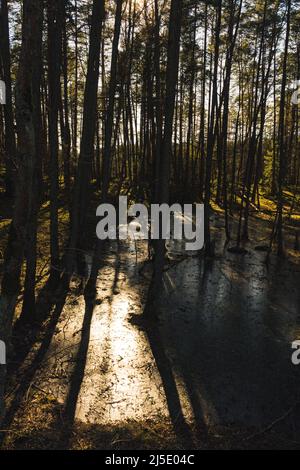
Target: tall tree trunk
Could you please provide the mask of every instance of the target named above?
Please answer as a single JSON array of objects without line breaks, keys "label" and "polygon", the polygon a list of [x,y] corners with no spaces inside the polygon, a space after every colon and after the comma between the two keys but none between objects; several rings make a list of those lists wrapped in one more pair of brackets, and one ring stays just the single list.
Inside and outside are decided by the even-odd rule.
[{"label": "tall tree trunk", "polygon": [[[32,190],[32,186],[35,182],[38,155],[36,145],[36,124],[39,114],[36,99],[39,95],[40,84],[41,58],[42,24],[42,2],[38,0],[24,0],[23,7],[22,42],[19,66],[16,85],[16,117],[18,141],[17,156],[16,190],[14,211],[5,255],[3,276],[1,287],[0,310],[0,339],[9,347],[11,336],[11,331],[15,308],[20,288],[20,277],[25,247],[30,227],[28,223],[32,209],[32,203],[35,196]],[[3,399],[5,382],[5,366],[0,365],[0,416],[3,417],[4,405]]]},{"label": "tall tree trunk", "polygon": [[278,137],[279,159],[278,189],[278,205],[277,203],[278,221],[277,227],[278,255],[281,256],[284,254],[283,235],[283,186],[285,175],[285,134],[285,113],[286,95],[287,73],[287,61],[289,45],[290,31],[291,2],[291,0],[287,0],[287,18],[285,43],[283,60],[282,73],[281,92],[280,101],[279,122]]},{"label": "tall tree trunk", "polygon": [[114,33],[112,48],[112,53],[109,88],[108,95],[108,106],[106,114],[107,118],[105,124],[105,141],[104,146],[103,167],[102,190],[102,201],[105,201],[107,197],[110,176],[112,148],[111,146],[112,140],[113,126],[114,114],[115,98],[117,82],[117,73],[118,55],[119,41],[121,25],[123,0],[117,0],[116,7]]},{"label": "tall tree trunk", "polygon": [[[176,89],[178,78],[181,29],[183,4],[182,0],[172,0],[171,5],[169,23],[169,31],[167,57],[166,84],[166,88],[164,110],[164,130],[161,148],[160,168],[158,192],[158,201],[160,204],[169,203],[170,166],[171,161],[172,147],[173,124],[175,105]],[[149,292],[150,299],[152,300],[159,290],[161,286],[165,255],[165,240],[161,238],[155,244],[155,249],[154,272],[151,286]]]},{"label": "tall tree trunk", "polygon": [[207,53],[207,33],[208,13],[208,9],[207,4],[205,1],[204,22],[204,43],[203,50],[202,79],[201,102],[200,125],[199,141],[200,157],[200,175],[199,188],[200,200],[203,201],[203,193],[205,166],[205,107],[206,85],[206,75]]},{"label": "tall tree trunk", "polygon": [[16,163],[16,144],[14,128],[14,122],[12,102],[11,73],[11,68],[10,45],[9,39],[8,16],[7,0],[3,0],[0,4],[0,45],[1,43],[0,51],[1,67],[3,70],[3,76],[6,87],[6,103],[4,107],[5,133],[5,160],[6,168],[5,183],[7,196],[12,197],[14,190],[14,170]]},{"label": "tall tree trunk", "polygon": [[[230,16],[228,32],[229,42],[229,46],[225,64],[226,72],[223,91],[224,101],[222,121],[221,142],[221,147],[220,151],[222,156],[223,168],[223,199],[225,215],[225,227],[226,239],[230,240],[230,234],[228,218],[228,205],[227,182],[227,158],[228,126],[229,104],[229,100],[231,77],[231,73],[233,57],[236,41],[239,26],[242,4],[242,0],[239,1],[238,9],[236,11],[236,2],[232,0],[230,3]],[[234,22],[236,21],[235,30],[234,27]]]},{"label": "tall tree trunk", "polygon": [[[106,201],[108,194],[111,170],[112,140],[114,113],[116,88],[117,84],[117,74],[118,56],[120,32],[121,28],[123,0],[117,0],[115,16],[114,34],[112,48],[112,52],[108,98],[108,106],[106,111],[105,132],[104,150],[103,163],[102,182],[101,201],[102,203]],[[90,277],[86,287],[86,293],[92,296],[94,295],[99,263],[99,259],[101,255],[102,247],[102,241],[98,240],[95,249]]]},{"label": "tall tree trunk", "polygon": [[217,103],[218,70],[220,42],[221,19],[222,11],[222,0],[218,2],[215,32],[214,62],[212,93],[211,109],[208,134],[206,165],[204,209],[205,213],[204,217],[205,233],[205,250],[208,255],[213,254],[212,250],[210,232],[210,209],[211,187],[212,164],[215,139],[215,131]]},{"label": "tall tree trunk", "polygon": [[49,93],[49,110],[48,114],[49,128],[50,169],[50,245],[51,267],[50,274],[53,281],[57,280],[59,276],[59,243],[58,220],[59,173],[58,154],[59,149],[58,132],[58,118],[60,91],[61,62],[62,54],[62,37],[63,15],[62,7],[63,3],[59,0],[52,0],[48,5],[48,71]]},{"label": "tall tree trunk", "polygon": [[73,163],[77,162],[77,151],[78,129],[78,7],[77,0],[75,0],[75,20],[74,18],[75,26],[75,31],[74,33],[75,37],[74,42],[75,40],[75,68],[74,75],[75,73],[74,82],[74,94],[73,117],[73,128],[72,143]]},{"label": "tall tree trunk", "polygon": [[66,26],[66,15],[65,6],[64,4],[63,19],[63,58],[62,62],[63,74],[63,112],[62,143],[62,155],[63,159],[64,179],[64,183],[66,192],[69,200],[70,191],[71,177],[70,159],[71,145],[71,138],[69,118],[69,106],[68,83],[68,42]]},{"label": "tall tree trunk", "polygon": [[97,100],[99,76],[100,52],[101,43],[102,25],[105,13],[104,4],[104,0],[93,0],[92,20],[91,24],[87,74],[84,97],[83,122],[80,151],[72,204],[71,229],[71,234],[68,259],[68,269],[70,274],[73,270],[74,251],[78,249],[83,243],[83,238],[85,234],[85,228],[86,214],[89,197],[91,173],[94,156],[94,145],[96,128],[97,112]]},{"label": "tall tree trunk", "polygon": [[155,169],[154,178],[154,199],[155,203],[158,199],[158,195],[159,187],[158,187],[160,168],[161,145],[162,137],[162,121],[161,98],[161,82],[160,59],[160,53],[161,55],[160,46],[160,29],[161,19],[159,9],[158,0],[155,0],[155,19],[154,42],[154,51],[155,83],[155,118],[156,122],[155,143],[155,158],[154,165]]}]

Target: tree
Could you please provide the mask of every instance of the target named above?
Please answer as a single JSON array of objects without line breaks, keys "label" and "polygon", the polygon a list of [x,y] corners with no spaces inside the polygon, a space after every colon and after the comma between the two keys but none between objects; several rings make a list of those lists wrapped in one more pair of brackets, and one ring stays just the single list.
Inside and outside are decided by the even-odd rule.
[{"label": "tree", "polygon": [[1,67],[3,70],[3,76],[6,88],[6,103],[4,108],[5,130],[5,143],[6,165],[6,177],[5,175],[6,192],[7,196],[12,197],[14,190],[14,170],[16,163],[16,144],[14,128],[14,119],[12,99],[11,74],[11,68],[10,45],[9,37],[8,16],[7,0],[2,0],[0,8],[0,44],[1,42],[0,57]]},{"label": "tree", "polygon": [[58,116],[60,97],[60,82],[62,54],[62,38],[63,16],[63,4],[60,0],[55,0],[48,4],[48,71],[49,93],[49,110],[48,114],[49,126],[50,171],[50,244],[51,266],[51,277],[55,282],[59,277],[59,265],[60,261],[59,246],[58,221],[58,204],[59,182],[59,176],[58,153],[59,149],[58,134]]},{"label": "tree", "polygon": [[[180,0],[172,0],[170,9],[168,41],[167,55],[166,84],[164,110],[164,124],[163,137],[161,145],[160,170],[158,185],[158,201],[160,204],[169,203],[170,161],[171,163],[172,147],[173,124],[175,105],[176,88],[178,77],[180,44],[182,17],[183,2]],[[160,291],[162,279],[165,255],[165,241],[161,237],[155,244],[154,272],[152,282],[149,293],[150,303],[150,308],[155,295]],[[146,308],[146,313],[151,311]]]},{"label": "tree", "polygon": [[286,172],[285,159],[285,145],[286,141],[285,132],[285,113],[286,95],[287,73],[287,59],[289,46],[290,30],[291,4],[291,0],[287,0],[286,25],[286,31],[284,51],[282,73],[279,116],[278,135],[279,159],[278,189],[278,200],[277,207],[278,219],[277,226],[278,248],[278,255],[282,256],[284,252],[283,241],[283,185]]},{"label": "tree", "polygon": [[[115,96],[117,83],[117,73],[118,53],[120,33],[122,14],[122,8],[123,0],[117,0],[116,3],[115,19],[111,61],[110,76],[108,95],[108,106],[106,110],[105,131],[104,143],[103,164],[102,177],[101,200],[102,203],[107,200],[111,171],[112,139],[114,115]],[[99,260],[102,249],[102,244],[100,240],[98,240],[95,249],[90,277],[86,287],[86,292],[89,295],[94,295],[95,288],[95,284],[97,277]]]},{"label": "tree", "polygon": [[82,245],[83,237],[85,232],[86,210],[89,200],[88,194],[90,190],[90,183],[93,160],[94,160],[94,142],[96,129],[97,109],[97,101],[99,74],[100,53],[102,25],[105,13],[104,4],[104,0],[99,1],[94,0],[93,5],[91,25],[87,76],[84,96],[83,125],[78,165],[75,183],[72,205],[71,222],[71,232],[67,267],[70,274],[73,270],[73,262],[76,250]]},{"label": "tree", "polygon": [[[24,250],[28,245],[28,235],[31,229],[31,216],[34,211],[34,203],[37,172],[36,173],[38,155],[36,146],[37,132],[36,124],[39,118],[39,97],[41,61],[42,25],[43,6],[39,0],[24,0],[23,5],[22,42],[16,88],[16,116],[18,143],[17,150],[17,162],[15,203],[4,262],[4,269],[1,286],[0,309],[0,338],[7,346],[10,344],[12,323],[20,287],[20,276],[24,254]],[[4,405],[3,401],[5,382],[5,366],[0,366],[0,398],[1,416],[2,418]]]},{"label": "tree", "polygon": [[214,148],[216,135],[216,127],[217,98],[218,78],[218,67],[220,43],[221,18],[222,16],[222,0],[218,0],[216,8],[216,20],[215,33],[214,56],[214,65],[212,81],[212,93],[211,112],[208,131],[207,144],[205,183],[205,197],[204,201],[205,221],[204,220],[205,228],[205,249],[207,254],[209,255],[213,254],[210,233],[210,209],[212,165]]}]

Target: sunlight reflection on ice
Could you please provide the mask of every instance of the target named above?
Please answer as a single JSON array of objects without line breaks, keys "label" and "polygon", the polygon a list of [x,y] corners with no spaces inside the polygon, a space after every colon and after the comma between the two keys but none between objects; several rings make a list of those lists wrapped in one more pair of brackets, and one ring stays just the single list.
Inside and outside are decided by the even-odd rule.
[{"label": "sunlight reflection on ice", "polygon": [[[159,375],[156,369],[154,360],[149,349],[145,333],[129,323],[130,314],[135,312],[140,301],[139,295],[126,280],[119,282],[117,292],[95,308],[91,329],[90,345],[85,372],[85,377],[82,385],[77,407],[76,418],[88,422],[115,422],[127,419],[143,419],[145,415],[149,418],[161,415],[168,416],[167,409]],[[108,291],[110,296],[112,287]]]}]

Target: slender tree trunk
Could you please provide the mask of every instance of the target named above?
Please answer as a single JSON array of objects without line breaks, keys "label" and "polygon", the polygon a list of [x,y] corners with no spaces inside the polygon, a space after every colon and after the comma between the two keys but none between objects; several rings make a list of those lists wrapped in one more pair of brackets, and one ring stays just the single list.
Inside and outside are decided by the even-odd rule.
[{"label": "slender tree trunk", "polygon": [[7,0],[3,0],[0,4],[0,60],[3,71],[3,76],[6,87],[6,103],[4,107],[5,133],[5,162],[6,170],[5,179],[6,195],[12,198],[14,190],[14,177],[16,162],[16,144],[14,128],[14,122],[12,102],[11,71],[11,62],[9,36]]},{"label": "slender tree trunk", "polygon": [[160,29],[161,17],[160,19],[158,0],[155,0],[155,14],[154,49],[155,84],[155,108],[156,130],[155,157],[155,161],[154,163],[155,167],[154,190],[154,201],[158,200],[159,185],[160,161],[161,152],[162,130],[162,121],[161,98],[161,82],[160,59]]},{"label": "slender tree trunk", "polygon": [[[117,74],[118,56],[120,32],[121,28],[123,0],[117,0],[115,16],[114,35],[113,39],[112,52],[108,98],[108,105],[106,113],[105,130],[105,137],[103,163],[102,182],[101,201],[102,203],[107,200],[111,173],[112,140],[115,102],[115,98],[117,83]],[[90,277],[86,287],[86,294],[90,296],[94,295],[99,263],[103,244],[101,240],[98,240],[95,249]]]},{"label": "slender tree trunk", "polygon": [[59,173],[58,152],[59,152],[58,129],[58,113],[59,109],[61,65],[62,51],[62,37],[63,15],[62,7],[63,3],[59,0],[53,0],[48,5],[48,71],[49,93],[49,110],[48,114],[49,128],[50,169],[50,247],[51,265],[50,276],[53,281],[57,280],[59,276],[59,243],[58,220]]},{"label": "slender tree trunk", "polygon": [[77,162],[77,151],[78,129],[78,7],[77,0],[75,0],[75,57],[75,61],[74,94],[73,117],[73,126],[72,145],[73,161],[75,165]]},{"label": "slender tree trunk", "polygon": [[109,87],[108,96],[108,102],[107,117],[105,125],[105,140],[104,151],[103,168],[102,191],[102,201],[105,201],[107,197],[110,177],[111,159],[112,150],[111,146],[112,140],[113,124],[115,100],[117,81],[117,74],[118,52],[122,13],[122,8],[123,0],[117,0],[116,5],[114,35],[112,49],[112,55]]},{"label": "slender tree trunk", "polygon": [[218,73],[219,52],[220,46],[221,14],[222,16],[222,0],[218,2],[217,12],[215,34],[214,64],[213,76],[212,95],[211,110],[208,134],[207,151],[206,164],[204,208],[205,214],[204,218],[205,232],[205,250],[208,255],[213,254],[212,250],[210,232],[210,209],[211,187],[212,164],[215,139],[215,127],[216,121],[217,99]]},{"label": "slender tree trunk", "polygon": [[69,200],[71,180],[70,182],[71,174],[70,162],[71,142],[71,138],[69,118],[69,106],[68,83],[68,41],[66,27],[66,17],[65,4],[63,14],[64,14],[63,23],[63,58],[62,62],[63,74],[63,103],[62,107],[63,111],[62,142],[62,155],[63,159],[64,179],[64,183],[66,192]]},{"label": "slender tree trunk", "polygon": [[73,271],[74,267],[73,262],[75,259],[77,249],[83,246],[85,231],[86,214],[88,206],[91,174],[94,157],[94,145],[96,128],[97,110],[97,101],[99,73],[102,24],[105,12],[104,7],[104,1],[93,0],[93,6],[88,62],[88,67],[84,98],[83,123],[82,134],[79,159],[75,183],[72,205],[71,230],[71,234],[68,257],[67,267],[69,276]]},{"label": "slender tree trunk", "polygon": [[[166,82],[166,87],[164,111],[164,130],[161,151],[158,200],[160,204],[169,203],[170,166],[171,161],[172,149],[173,124],[175,105],[176,89],[178,77],[180,44],[182,17],[183,4],[182,0],[172,0],[170,13],[169,24],[168,50],[167,59]],[[161,287],[164,263],[165,255],[165,240],[161,238],[155,244],[154,273],[152,283],[149,291],[150,299],[153,299]]]},{"label": "slender tree trunk", "polygon": [[200,173],[199,190],[201,202],[203,199],[203,193],[205,166],[205,107],[206,85],[206,75],[207,53],[207,32],[208,14],[207,10],[208,10],[207,4],[205,1],[205,9],[204,16],[205,20],[204,27],[204,35],[203,58],[202,84],[201,99],[201,104],[200,127],[200,132],[199,136],[200,144],[199,142],[200,152]]},{"label": "slender tree trunk", "polygon": [[277,203],[278,221],[277,227],[278,255],[281,256],[284,254],[283,233],[283,186],[285,175],[285,134],[285,115],[286,95],[287,73],[287,61],[289,45],[290,31],[291,0],[287,0],[287,19],[285,43],[283,61],[282,73],[281,92],[280,101],[279,122],[278,137],[279,159],[278,191],[278,205]]}]

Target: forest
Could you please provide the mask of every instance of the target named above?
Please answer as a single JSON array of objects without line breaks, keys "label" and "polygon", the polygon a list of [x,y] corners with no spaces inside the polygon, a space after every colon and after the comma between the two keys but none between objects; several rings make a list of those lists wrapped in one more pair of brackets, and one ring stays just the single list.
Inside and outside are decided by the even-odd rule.
[{"label": "forest", "polygon": [[[0,449],[267,449],[300,449],[300,0],[0,0]],[[178,204],[203,205],[204,246],[195,251],[185,249],[184,239],[99,239],[96,234],[98,204],[112,204],[117,208],[120,196],[126,196],[129,204]]]}]

